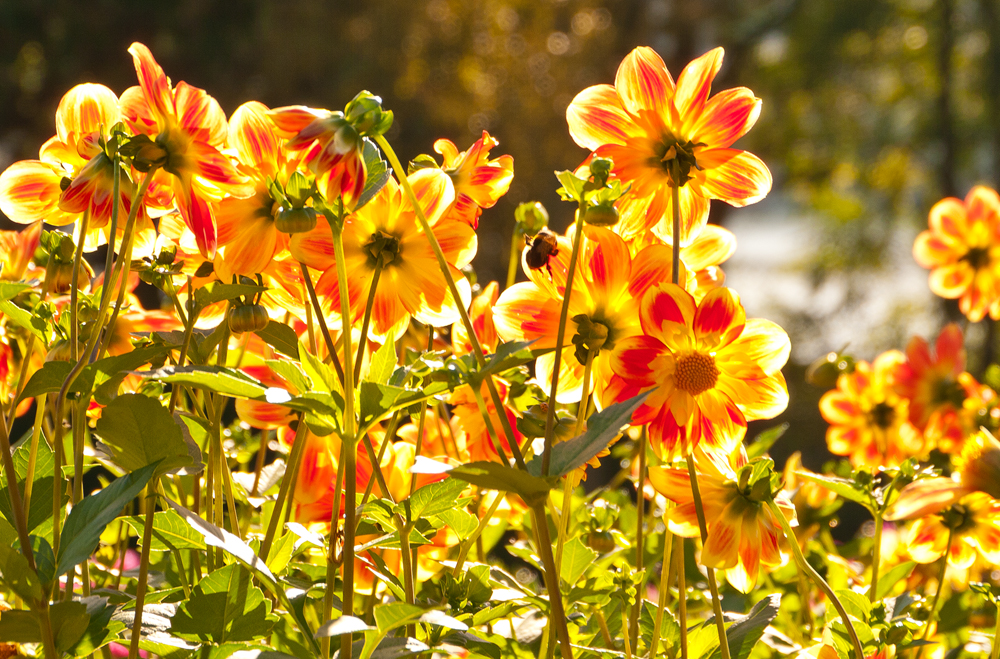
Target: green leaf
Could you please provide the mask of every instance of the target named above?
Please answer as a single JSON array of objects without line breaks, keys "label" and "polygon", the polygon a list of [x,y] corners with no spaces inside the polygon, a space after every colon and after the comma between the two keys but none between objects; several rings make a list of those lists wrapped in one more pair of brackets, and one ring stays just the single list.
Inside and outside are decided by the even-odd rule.
[{"label": "green leaf", "polygon": [[806,471],[800,471],[796,474],[802,478],[818,484],[832,491],[845,499],[858,503],[871,510],[872,504],[867,494],[855,488],[854,482],[839,478],[820,475]]},{"label": "green leaf", "polygon": [[[52,451],[45,442],[40,441],[37,451],[32,494],[27,522],[27,529],[29,533],[51,517],[53,510],[53,490],[54,456]],[[23,442],[14,452],[13,457],[19,488],[23,498],[30,454],[30,442]],[[0,511],[6,519],[13,523],[10,495],[7,485],[5,474],[0,469]]]},{"label": "green leaf", "polygon": [[24,600],[28,602],[34,602],[42,599],[43,593],[40,581],[36,574],[29,566],[27,560],[19,550],[11,546],[0,543],[0,575],[3,579],[4,585]]},{"label": "green leaf", "polygon": [[49,613],[57,650],[64,651],[76,644],[87,630],[90,618],[87,612],[87,608],[82,602],[60,602],[50,606]]},{"label": "green leaf", "polygon": [[789,427],[789,423],[783,423],[766,430],[758,434],[746,447],[748,458],[751,459],[764,455],[774,444],[779,439],[785,434]]},{"label": "green leaf", "polygon": [[319,628],[314,635],[315,638],[322,638],[363,632],[374,629],[366,624],[362,619],[348,615],[343,615],[327,622],[321,626]]},{"label": "green leaf", "polygon": [[505,466],[495,462],[479,461],[457,467],[448,472],[449,476],[488,489],[516,493],[529,505],[534,502],[544,500],[552,486],[549,481],[520,470]]},{"label": "green leaf", "polygon": [[407,390],[400,387],[372,382],[361,382],[359,388],[359,405],[361,424],[363,426],[375,421],[390,411],[396,402]]},{"label": "green leaf", "polygon": [[193,464],[180,427],[167,409],[156,400],[140,394],[125,394],[118,397],[105,407],[94,431],[104,443],[111,447],[116,463],[127,471],[133,471],[154,463],[158,464],[157,474],[165,473],[177,468]]},{"label": "green leaf", "polygon": [[458,536],[459,540],[464,540],[470,537],[475,531],[478,526],[478,519],[473,515],[461,508],[455,508],[439,512],[436,516],[454,532]]},{"label": "green leaf", "polygon": [[303,393],[311,391],[313,387],[311,379],[305,373],[302,368],[298,363],[286,360],[265,360],[265,365],[269,367],[274,373],[285,380],[294,387],[296,391]]},{"label": "green leaf", "polygon": [[166,383],[178,383],[204,389],[232,397],[252,399],[263,398],[267,390],[259,381],[235,369],[217,366],[185,366],[183,367],[165,367],[157,370],[137,373],[140,375]]},{"label": "green leaf", "polygon": [[[339,379],[333,369],[322,361],[308,350],[302,348],[300,351],[302,368],[306,376],[312,381],[314,388],[327,393],[332,393],[341,389]],[[300,394],[305,392],[300,390]]]},{"label": "green leaf", "polygon": [[[766,627],[777,617],[780,604],[780,594],[771,594],[759,601],[751,610],[749,614],[741,618],[727,628],[726,633],[732,659],[746,659],[763,634]],[[721,655],[721,648],[719,648],[711,655],[710,659],[718,659]]]},{"label": "green leaf", "polygon": [[598,556],[597,552],[585,545],[579,537],[576,537],[565,543],[562,558],[561,568],[559,574],[570,586],[574,585]]},{"label": "green leaf", "polygon": [[32,549],[37,574],[43,585],[47,586],[54,581],[54,574],[56,566],[52,547],[44,537],[33,535],[30,538]]},{"label": "green leaf", "polygon": [[207,545],[220,548],[233,556],[253,571],[260,578],[272,586],[278,582],[267,566],[253,551],[248,545],[235,535],[203,519],[192,511],[167,498],[168,505],[179,515],[198,533],[202,536]]},{"label": "green leaf", "polygon": [[880,576],[876,593],[876,600],[881,600],[886,597],[893,588],[899,581],[908,577],[917,563],[910,561],[895,566]]},{"label": "green leaf", "polygon": [[16,282],[8,281],[0,282],[0,301],[5,301],[15,297],[21,293],[32,288],[32,285]]},{"label": "green leaf", "polygon": [[366,179],[363,189],[354,207],[354,212],[368,203],[387,183],[390,177],[387,164],[381,157],[378,150],[370,140],[364,139],[363,155],[365,163]]},{"label": "green leaf", "polygon": [[72,369],[73,365],[66,361],[51,361],[43,364],[43,366],[32,374],[18,398],[18,402],[44,394],[58,392]]},{"label": "green leaf", "polygon": [[[556,477],[564,475],[585,464],[608,446],[631,422],[632,416],[651,392],[645,392],[622,402],[610,406],[588,418],[586,432],[575,438],[555,444],[552,448],[549,469],[549,476]],[[542,456],[537,456],[526,464],[528,472],[534,476],[541,476],[542,466]]]},{"label": "green leaf", "polygon": [[252,297],[267,290],[267,287],[243,284],[227,284],[220,282],[210,282],[195,291],[195,301],[201,307],[227,300],[231,300],[241,297]]},{"label": "green leaf", "polygon": [[267,563],[268,569],[275,574],[280,574],[287,566],[293,554],[297,538],[295,534],[291,533],[285,533],[273,543]]},{"label": "green leaf", "polygon": [[201,580],[194,589],[190,598],[181,604],[172,621],[171,631],[178,636],[221,644],[226,642],[247,641],[267,636],[274,623],[274,617],[270,615],[271,607],[260,589],[252,585],[250,575],[241,566],[234,564],[217,570]]},{"label": "green leaf", "polygon": [[115,606],[108,605],[108,598],[92,596],[81,600],[86,606],[89,622],[86,630],[82,636],[72,647],[67,649],[67,653],[72,656],[81,657],[87,656],[109,643],[118,638],[119,633],[124,630],[126,626],[123,622],[111,619],[116,610]]},{"label": "green leaf", "polygon": [[394,342],[386,340],[384,344],[378,349],[372,357],[367,374],[362,381],[370,382],[383,385],[388,383],[389,379],[395,369],[397,359]]},{"label": "green leaf", "polygon": [[[870,620],[872,605],[868,598],[857,593],[851,590],[841,589],[835,592],[848,614],[857,619],[866,623]],[[834,614],[839,620],[839,615],[834,612]]]},{"label": "green leaf", "polygon": [[[160,552],[188,549],[200,550],[206,548],[206,544],[202,535],[196,531],[174,510],[154,512],[152,539],[149,550]],[[134,529],[140,538],[143,536],[145,517],[133,516],[125,518],[126,523]]]},{"label": "green leaf", "polygon": [[110,485],[94,495],[85,497],[75,506],[67,517],[61,533],[59,550],[55,578],[67,573],[77,565],[88,559],[98,544],[100,536],[106,527],[118,514],[128,502],[135,498],[152,477],[157,465],[151,464],[115,480]]},{"label": "green leaf", "polygon": [[298,337],[294,330],[286,324],[271,320],[265,328],[256,332],[259,337],[278,352],[297,360],[299,359],[299,346]]},{"label": "green leaf", "polygon": [[41,633],[38,619],[33,612],[25,610],[11,610],[3,612],[0,618],[0,638],[7,642],[22,643],[41,643]]},{"label": "green leaf", "polygon": [[405,513],[405,518],[410,522],[455,508],[459,503],[459,497],[467,486],[463,481],[454,479],[446,479],[425,485],[416,490],[412,495],[397,505],[397,509]]},{"label": "green leaf", "polygon": [[494,375],[532,361],[537,358],[537,354],[530,350],[530,346],[535,343],[538,339],[530,341],[513,341],[500,344],[494,354],[489,357],[489,361],[479,373],[484,376],[490,374]]},{"label": "green leaf", "polygon": [[[680,637],[680,626],[676,618],[669,608],[665,606],[660,624],[660,642],[657,653],[673,648],[679,647]],[[656,617],[657,608],[653,603],[644,600],[639,623],[641,637],[647,647],[651,646]]]},{"label": "green leaf", "polygon": [[374,609],[374,615],[378,632],[386,633],[400,626],[407,624],[416,620],[426,611],[417,606],[403,602],[393,602],[385,604],[376,605]]},{"label": "green leaf", "polygon": [[25,329],[42,341],[42,345],[48,345],[48,326],[42,318],[34,316],[31,312],[16,305],[9,300],[0,301],[0,313],[4,314],[6,322],[11,322]]}]

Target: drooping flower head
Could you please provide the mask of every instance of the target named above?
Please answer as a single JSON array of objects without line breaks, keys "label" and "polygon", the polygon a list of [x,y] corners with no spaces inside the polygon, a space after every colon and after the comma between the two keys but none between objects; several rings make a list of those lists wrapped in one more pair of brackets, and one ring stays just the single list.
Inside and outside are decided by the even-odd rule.
[{"label": "drooping flower head", "polygon": [[909,422],[908,401],[895,391],[895,374],[905,358],[901,352],[894,350],[880,354],[872,363],[857,361],[854,373],[844,373],[839,376],[836,389],[827,392],[820,400],[819,407],[823,418],[830,424],[826,436],[829,450],[834,454],[848,456],[853,466],[874,468],[895,465],[909,457],[921,455],[924,451],[924,441],[921,432]]},{"label": "drooping flower head", "polygon": [[933,206],[929,215],[929,229],[917,235],[913,248],[914,259],[922,266],[930,269],[929,284],[932,292],[946,299],[959,299],[959,309],[973,322],[979,322],[988,312],[993,319],[1000,319],[1000,197],[994,190],[981,186],[971,189],[964,201],[954,198],[945,198]]},{"label": "drooping flower head", "polygon": [[[741,482],[747,463],[747,456],[741,445],[730,454],[710,452],[699,446],[693,454],[708,533],[699,561],[705,566],[726,570],[727,581],[742,592],[749,593],[756,584],[761,566],[777,567],[782,561],[778,545],[783,530],[766,502],[771,492]],[[649,469],[649,477],[655,489],[678,505],[667,512],[669,531],[684,537],[701,537],[689,473],[686,468],[656,466]],[[773,498],[786,519],[795,524],[795,508],[783,493],[779,492]]]},{"label": "drooping flower head", "polygon": [[218,201],[226,194],[243,197],[252,194],[253,189],[221,151],[226,146],[228,131],[225,115],[216,100],[201,89],[193,87],[182,81],[174,87],[147,47],[140,43],[133,43],[130,48],[140,84],[125,91],[121,98],[121,111],[126,124],[136,133],[151,136],[152,141],[138,149],[136,156],[137,168],[161,167],[155,176],[173,190],[175,202],[185,222],[194,234],[200,253],[211,260],[218,244],[215,212],[211,202]]},{"label": "drooping flower head", "polygon": [[746,88],[732,88],[710,97],[711,85],[722,64],[723,50],[718,47],[688,64],[675,84],[660,56],[649,47],[634,49],[619,66],[614,86],[605,84],[589,87],[578,94],[566,111],[571,136],[579,145],[614,161],[613,175],[632,188],[620,201],[621,220],[618,231],[627,237],[651,228],[664,238],[672,236],[672,187],[675,175],[680,186],[681,246],[694,239],[707,221],[710,199],[718,199],[739,207],[761,200],[771,189],[771,175],[762,161],[752,154],[729,147],[755,124],[762,103]]},{"label": "drooping flower head", "polygon": [[787,361],[790,350],[789,337],[778,325],[764,319],[748,319],[736,293],[727,287],[711,290],[699,304],[689,292],[674,284],[664,283],[650,289],[641,300],[639,312],[643,335],[626,338],[617,346],[610,362],[615,375],[608,387],[608,402],[624,400],[645,391],[651,392],[633,417],[633,425],[649,424],[650,441],[667,457],[680,449],[685,452],[704,442],[711,448],[729,453],[745,436],[747,420],[773,418],[788,406],[788,393],[781,369]]},{"label": "drooping flower head", "polygon": [[484,130],[481,137],[467,151],[459,152],[455,144],[446,139],[439,139],[434,144],[434,150],[443,156],[442,169],[451,176],[455,187],[456,199],[446,217],[469,224],[473,229],[477,228],[482,209],[492,207],[507,191],[513,178],[513,158],[508,154],[489,161],[489,151],[498,145],[497,141]]}]

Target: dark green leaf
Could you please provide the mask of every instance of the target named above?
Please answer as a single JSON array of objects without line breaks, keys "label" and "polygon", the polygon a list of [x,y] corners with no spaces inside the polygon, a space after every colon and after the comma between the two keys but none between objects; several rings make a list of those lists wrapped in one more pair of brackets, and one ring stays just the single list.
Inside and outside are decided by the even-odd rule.
[{"label": "dark green leaf", "polygon": [[30,538],[32,545],[32,550],[37,574],[43,585],[46,586],[54,582],[55,562],[55,558],[52,547],[46,539],[40,536],[32,535]]},{"label": "dark green leaf", "polygon": [[125,629],[125,624],[120,621],[111,619],[117,607],[108,604],[108,598],[92,596],[81,600],[85,605],[90,619],[86,630],[83,635],[67,652],[72,656],[83,657],[89,655],[117,638],[119,633]]},{"label": "dark green leaf", "polygon": [[0,575],[3,579],[4,585],[24,600],[30,602],[41,600],[43,595],[40,581],[35,572],[30,569],[27,560],[19,550],[11,546],[0,543]]},{"label": "dark green leaf", "polygon": [[[771,594],[759,601],[751,610],[749,614],[741,618],[727,628],[726,634],[732,659],[746,659],[762,635],[766,627],[777,617],[780,604],[780,594]],[[709,659],[716,659],[721,658],[721,648],[717,648]]]},{"label": "dark green leaf", "polygon": [[[205,549],[206,545],[203,536],[195,530],[174,510],[156,511],[153,518],[153,531],[150,549],[159,552],[186,549]],[[142,537],[145,522],[144,517],[133,516],[124,519],[135,530],[138,536]]]},{"label": "dark green leaf", "polygon": [[195,291],[195,301],[201,307],[226,300],[231,300],[241,297],[252,297],[268,289],[267,288],[255,285],[239,284],[227,284],[220,282],[210,282]]},{"label": "dark green leaf", "polygon": [[390,411],[395,403],[407,390],[390,385],[371,382],[362,382],[360,386],[359,403],[361,423],[362,426],[375,421]]},{"label": "dark green leaf", "polygon": [[0,638],[7,642],[22,643],[40,643],[42,638],[38,620],[33,612],[25,610],[11,610],[3,612],[0,618]]},{"label": "dark green leaf", "polygon": [[552,487],[549,481],[520,470],[505,466],[498,463],[481,461],[460,466],[453,469],[449,472],[449,476],[488,489],[517,493],[527,504],[542,499],[547,496]]},{"label": "dark green leaf", "polygon": [[[587,430],[581,436],[553,445],[549,468],[549,476],[556,477],[564,475],[585,464],[608,446],[630,423],[634,412],[638,409],[650,392],[645,392],[627,400],[610,406],[590,417],[587,421]],[[542,456],[537,456],[526,464],[528,472],[534,476],[540,476],[542,469]]]},{"label": "dark green leaf", "polygon": [[140,375],[163,382],[185,384],[190,386],[204,389],[232,397],[254,399],[264,397],[267,389],[257,380],[235,369],[216,366],[187,366],[183,367],[165,367],[157,370],[137,373]]},{"label": "dark green leaf", "polygon": [[[36,460],[30,508],[27,521],[27,529],[30,533],[53,515],[53,489],[54,459],[53,452],[44,441],[40,441],[36,454]],[[14,451],[13,460],[20,490],[23,500],[30,453],[30,442],[24,442]],[[0,510],[6,519],[13,523],[10,494],[7,488],[5,475],[0,469]]]},{"label": "dark green leaf", "polygon": [[293,329],[286,324],[271,320],[265,328],[256,332],[259,337],[274,348],[278,352],[294,359],[299,359],[299,348],[298,337]]},{"label": "dark green leaf", "polygon": [[746,447],[748,458],[752,459],[764,455],[774,444],[779,439],[785,434],[789,427],[789,423],[783,423],[766,430],[758,434]]},{"label": "dark green leaf", "polygon": [[251,583],[250,575],[241,566],[234,564],[217,570],[201,580],[194,589],[190,598],[181,604],[172,622],[172,632],[178,636],[221,644],[226,642],[247,641],[267,636],[275,620],[270,614],[270,603],[265,599],[262,591]]},{"label": "dark green leaf", "polygon": [[94,431],[104,443],[111,447],[116,463],[128,472],[156,463],[159,475],[177,468],[193,464],[180,427],[167,409],[156,400],[140,394],[125,394],[118,397],[105,407]]},{"label": "dark green leaf", "polygon": [[90,619],[85,605],[79,602],[59,602],[49,607],[49,615],[55,639],[55,643],[57,650],[64,652],[78,642],[87,630]]},{"label": "dark green leaf", "polygon": [[77,565],[88,559],[98,544],[100,536],[106,527],[118,514],[129,501],[136,497],[153,475],[157,465],[151,464],[115,480],[110,485],[94,495],[84,497],[73,509],[67,517],[61,533],[56,573],[56,578],[70,571]]},{"label": "dark green leaf", "polygon": [[50,361],[43,364],[43,366],[32,374],[18,398],[18,402],[44,394],[58,392],[72,369],[73,365],[67,361]]}]

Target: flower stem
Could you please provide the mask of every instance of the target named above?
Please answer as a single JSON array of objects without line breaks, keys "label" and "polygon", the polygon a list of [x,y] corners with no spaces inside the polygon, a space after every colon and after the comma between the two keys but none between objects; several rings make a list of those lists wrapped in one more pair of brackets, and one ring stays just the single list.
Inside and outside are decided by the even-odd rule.
[{"label": "flower stem", "polygon": [[516,282],[517,269],[520,259],[521,251],[520,246],[523,242],[522,235],[519,230],[519,226],[515,225],[512,236],[507,276],[505,288],[509,288]]},{"label": "flower stem", "polygon": [[[343,615],[354,615],[354,547],[356,526],[357,492],[357,439],[355,435],[355,415],[354,408],[355,392],[353,364],[352,331],[342,230],[343,210],[341,201],[339,222],[332,226],[342,319],[342,336],[344,343],[344,447],[345,451],[344,478],[345,503],[344,536],[344,546],[342,560],[342,590]],[[341,637],[341,659],[352,659],[352,635],[346,634]],[[324,610],[323,622],[330,620],[332,611]],[[326,587],[332,591],[335,585],[329,582]]]},{"label": "flower stem", "polygon": [[572,659],[573,653],[566,620],[559,581],[559,574],[552,551],[552,545],[543,503],[532,504],[533,522],[539,546],[538,548],[543,562],[544,576],[549,597],[550,611],[550,622],[555,628],[563,658]]},{"label": "flower stem", "polygon": [[287,500],[292,478],[297,466],[301,462],[306,440],[306,433],[305,414],[299,417],[284,477],[282,478],[277,499],[271,514],[270,520],[259,553],[260,557],[267,563],[269,554],[284,507]]},{"label": "flower stem", "polygon": [[[368,333],[374,301],[378,284],[383,267],[381,254],[377,260],[370,285],[369,293],[366,306],[364,312],[360,337],[357,355],[355,360],[354,373],[354,380],[358,381],[360,377],[361,364],[363,360],[365,347],[368,341]],[[433,328],[428,327],[433,338]]]},{"label": "flower stem", "polygon": [[[432,248],[453,299],[457,307],[478,365],[481,369],[486,363],[484,353],[472,322],[464,305],[446,259],[438,241],[426,218],[423,210],[420,206],[406,176],[406,172],[388,141],[382,136],[377,136],[375,140],[385,153],[397,176],[401,185]],[[522,469],[526,469],[522,453],[515,439],[514,431],[506,414],[499,414],[504,431],[518,467]],[[487,378],[486,382],[495,408],[499,411],[505,409],[492,378]]]},{"label": "flower stem", "polygon": [[154,484],[152,480],[146,487],[145,502],[146,508],[137,587],[131,640],[128,659],[137,659],[139,651],[139,642],[141,638],[142,620],[144,603],[148,582],[149,559],[155,509],[156,505]]},{"label": "flower stem", "polygon": [[[708,581],[712,597],[713,608],[718,632],[722,659],[730,659],[730,653],[721,603],[714,568],[706,566]],[[701,539],[704,547],[708,537],[707,526],[693,454],[689,443],[687,454],[687,463],[689,476],[692,488],[694,503],[699,525]]]},{"label": "flower stem", "polygon": [[[190,313],[186,319],[183,341],[179,353],[176,363],[178,367],[183,367],[186,361],[195,324],[200,311],[199,306],[193,303],[193,297],[192,284],[189,278],[188,285],[188,300],[192,302],[190,309]],[[182,387],[180,384],[174,384],[169,404],[169,410],[172,415],[179,400]],[[171,282],[171,290],[174,286]]]},{"label": "flower stem", "polygon": [[680,163],[676,158],[672,160],[671,174],[672,188],[672,258],[672,283],[679,284],[680,266],[680,186],[679,182],[680,174]]},{"label": "flower stem", "polygon": [[659,586],[657,609],[654,621],[651,643],[648,656],[652,659],[656,657],[660,639],[660,633],[664,612],[669,594],[669,585],[671,554],[673,546],[673,535],[668,529],[664,529],[664,544]]},{"label": "flower stem", "polygon": [[556,341],[547,412],[541,472],[543,477],[548,476],[551,457],[553,437],[555,425],[555,410],[557,403],[558,386],[562,354],[565,343],[565,334],[575,271],[582,240],[583,226],[583,211],[578,209],[576,213],[575,232],[571,255],[567,271]]},{"label": "flower stem", "polygon": [[[323,335],[325,344],[341,383],[344,384],[345,379],[344,372],[344,368],[341,364],[334,342],[328,328],[324,314],[318,300],[308,267],[305,263],[300,262],[300,266],[303,280],[306,285],[311,304],[315,312],[320,329]],[[348,328],[345,332],[350,333],[349,324],[346,315],[342,320],[343,326]]]},{"label": "flower stem", "polygon": [[[640,434],[639,463],[639,472],[637,482],[637,516],[635,545],[636,561],[636,569],[642,571],[644,562],[644,537],[645,507],[644,485],[646,478],[647,426],[643,426]],[[629,632],[633,646],[638,648],[639,620],[643,599],[642,594],[643,584],[640,580],[636,601],[629,620]]]},{"label": "flower stem", "polygon": [[996,622],[992,644],[991,659],[1000,659],[1000,604],[997,605]]},{"label": "flower stem", "polygon": [[[929,636],[931,627],[934,621],[945,580],[948,565],[947,561],[954,535],[954,529],[949,528],[948,537],[944,553],[941,558],[941,568],[936,589],[932,601],[930,609],[930,613],[921,638],[922,640],[926,640]],[[922,654],[922,647],[916,651],[918,659]]]},{"label": "flower stem", "polygon": [[830,600],[838,612],[846,628],[852,643],[856,659],[865,659],[863,647],[851,621],[843,605],[830,586],[807,561],[802,553],[796,537],[784,515],[773,500],[767,502],[773,515],[780,524],[797,563],[800,567],[824,593]]},{"label": "flower stem", "polygon": [[871,585],[869,591],[869,599],[873,604],[877,598],[880,563],[880,554],[883,524],[883,515],[880,509],[875,516],[875,523],[874,542],[872,552],[872,570]]},{"label": "flower stem", "polygon": [[678,610],[680,634],[680,650],[682,659],[688,659],[688,636],[687,613],[687,596],[685,564],[684,538],[678,537],[678,542],[675,551],[675,569],[677,573],[678,599]]},{"label": "flower stem", "polygon": [[26,516],[30,511],[30,504],[37,460],[37,456],[41,433],[41,427],[45,412],[47,394],[41,394],[36,399],[36,409],[35,420],[33,426],[25,481],[24,504],[24,511]]}]

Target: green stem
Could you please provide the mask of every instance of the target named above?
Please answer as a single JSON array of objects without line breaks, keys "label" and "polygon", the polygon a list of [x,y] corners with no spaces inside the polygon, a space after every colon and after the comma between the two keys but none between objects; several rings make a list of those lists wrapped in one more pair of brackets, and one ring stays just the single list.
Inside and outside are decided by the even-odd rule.
[{"label": "green stem", "polygon": [[[378,454],[373,460],[373,466],[381,488],[384,493],[388,492],[381,470],[380,464],[387,446],[393,441],[399,421],[400,415],[399,409],[393,413]],[[362,506],[368,502],[373,489],[374,482],[369,480],[362,498]],[[366,447],[371,448],[371,453],[375,452],[367,435],[365,436]]]},{"label": "green stem", "polygon": [[[447,261],[436,237],[426,218],[424,211],[420,206],[406,176],[406,172],[388,141],[381,135],[374,139],[384,151],[397,176],[402,187],[431,246],[450,292],[459,312],[464,327],[468,335],[478,366],[482,369],[486,364],[485,356],[468,312],[464,305]],[[504,431],[518,467],[526,470],[525,462],[520,448],[515,440],[516,436],[506,414],[499,414]],[[504,409],[502,400],[492,378],[487,378],[486,382],[495,408],[499,411]]]},{"label": "green stem", "polygon": [[[22,553],[32,570],[36,570],[32,547],[28,533],[26,515],[17,478],[10,447],[8,430],[5,418],[0,413],[0,456],[8,485],[8,489],[15,525],[17,531]],[[58,491],[54,491],[54,496],[58,499]]]},{"label": "green stem", "polygon": [[[941,568],[937,585],[931,604],[930,613],[921,638],[922,640],[926,640],[929,636],[931,627],[935,619],[939,602],[943,589],[948,565],[947,561],[954,535],[954,529],[949,528],[948,538],[945,551],[941,558]],[[922,654],[922,647],[916,651],[918,659]]]},{"label": "green stem", "polygon": [[[352,328],[348,292],[343,240],[343,209],[341,200],[337,225],[332,224],[342,319],[342,336],[344,343],[344,397],[345,401],[344,422],[345,435],[343,439],[346,456],[344,468],[345,496],[344,545],[342,568],[343,593],[342,598],[344,615],[354,615],[354,548],[356,525],[357,489],[357,475],[354,401],[355,397],[352,359],[353,353],[351,332]],[[352,635],[346,634],[341,637],[341,659],[352,659]],[[331,620],[331,611],[324,611],[323,621]],[[332,589],[335,585],[328,583],[327,588]]]},{"label": "green stem", "polygon": [[523,238],[518,226],[515,226],[512,237],[506,284],[505,288],[510,288],[516,281],[517,270],[520,260],[521,251],[520,247],[523,243]]},{"label": "green stem", "polygon": [[137,659],[139,650],[139,643],[141,636],[143,610],[148,581],[149,558],[152,535],[155,506],[155,484],[151,481],[146,488],[145,505],[146,503],[145,519],[140,560],[140,566],[136,594],[134,619],[128,659]]},{"label": "green stem", "polygon": [[[183,340],[176,363],[178,367],[183,367],[186,361],[192,337],[194,327],[201,309],[196,304],[192,304],[190,313],[186,320]],[[182,387],[178,384],[174,384],[169,405],[169,410],[172,415],[179,400]],[[194,300],[191,284],[189,281],[188,288],[188,298],[190,302]]]},{"label": "green stem", "polygon": [[992,641],[991,659],[1000,659],[1000,604],[997,605],[996,621],[993,640]]},{"label": "green stem", "polygon": [[41,394],[36,399],[36,412],[33,427],[28,460],[25,483],[24,502],[24,511],[26,516],[30,511],[30,504],[33,486],[37,460],[37,454],[39,446],[41,433],[41,427],[45,412],[47,394]]},{"label": "green stem", "polygon": [[679,537],[677,546],[675,552],[675,569],[677,573],[678,597],[678,618],[680,633],[680,647],[682,659],[688,659],[688,635],[687,612],[687,595],[685,565],[685,560],[684,539]]},{"label": "green stem", "polygon": [[[706,566],[709,586],[711,592],[716,624],[718,633],[722,659],[730,659],[730,653],[721,603],[714,568]],[[708,536],[705,515],[701,497],[697,471],[694,462],[693,454],[689,445],[687,453],[687,463],[689,476],[692,488],[694,502],[699,525],[701,539],[704,546]]]},{"label": "green stem", "polygon": [[877,598],[880,564],[880,555],[883,525],[883,511],[879,510],[875,516],[875,523],[874,542],[872,552],[872,572],[871,585],[869,591],[869,599],[873,604]]},{"label": "green stem", "polygon": [[671,176],[672,186],[672,257],[672,283],[679,284],[680,266],[680,187],[679,183],[680,171],[680,163],[676,158],[672,160]]},{"label": "green stem", "polygon": [[[635,547],[636,557],[636,570],[642,570],[644,563],[644,528],[646,505],[645,507],[644,484],[646,477],[646,469],[647,427],[643,425],[640,437],[639,464],[639,471],[637,483],[637,515]],[[637,590],[636,600],[629,622],[629,632],[633,646],[638,648],[639,626],[639,618],[643,601],[643,584],[641,580]]]},{"label": "green stem", "polygon": [[55,642],[55,637],[51,621],[49,610],[49,603],[45,598],[38,605],[39,615],[38,615],[43,645],[45,652],[45,657],[61,657],[62,653],[58,651]]},{"label": "green stem", "polygon": [[[428,405],[428,401],[426,398],[421,404],[418,423],[418,428],[415,447],[414,460],[421,455],[423,444],[426,422],[426,416]],[[427,348],[428,352],[433,351],[434,335],[435,331],[433,326],[427,324],[428,336],[428,344]],[[409,494],[412,495],[416,488],[417,474],[411,473],[409,488]],[[443,446],[444,442],[443,435],[439,434]]]},{"label": "green stem", "polygon": [[258,495],[259,484],[266,456],[269,440],[269,429],[262,429],[260,432],[260,444],[256,458],[255,465],[255,475],[252,490],[250,494],[254,496]]},{"label": "green stem", "polygon": [[[341,383],[343,385],[345,381],[344,374],[344,368],[341,364],[334,342],[328,328],[326,321],[325,316],[318,300],[308,267],[305,263],[300,262],[300,266],[302,274],[303,280],[306,285],[311,304],[314,309],[321,332],[323,335],[325,344]],[[342,320],[343,326],[348,328],[345,332],[349,332],[349,321]]]},{"label": "green stem", "polygon": [[533,515],[533,524],[539,545],[538,549],[542,559],[547,592],[549,596],[550,612],[550,623],[554,623],[563,658],[573,659],[573,652],[567,625],[559,581],[559,573],[553,556],[551,539],[549,534],[547,517],[542,503],[534,503],[531,507]]},{"label": "green stem", "polygon": [[[327,560],[325,577],[327,586],[324,593],[323,611],[329,611],[332,616],[334,593],[333,587],[329,584],[335,584],[337,569],[339,565],[336,548],[341,509],[341,497],[335,494],[331,513],[330,526],[330,540],[327,553]],[[340,492],[344,470],[346,444],[342,442],[338,462],[334,490],[336,494]],[[320,655],[329,656],[331,641],[330,637],[320,638]]]},{"label": "green stem", "polygon": [[[368,341],[368,333],[373,305],[378,284],[383,267],[381,254],[378,256],[370,285],[368,298],[364,312],[359,344],[354,369],[354,380],[358,381],[360,377],[360,370],[364,355],[364,351]],[[432,337],[433,335],[433,328],[429,328]]]},{"label": "green stem", "polygon": [[669,593],[669,580],[670,574],[671,552],[673,545],[673,534],[666,528],[664,534],[664,544],[658,595],[657,611],[655,616],[651,642],[648,656],[652,659],[656,657],[660,639],[660,632],[664,613]]},{"label": "green stem", "polygon": [[558,327],[549,395],[549,402],[546,418],[546,427],[541,472],[543,477],[548,477],[555,424],[555,414],[557,403],[558,384],[561,366],[562,353],[565,345],[565,334],[576,266],[582,241],[583,227],[583,211],[578,208],[576,215],[574,240],[565,283]]},{"label": "green stem", "polygon": [[115,147],[113,176],[112,209],[104,273],[104,284],[102,291],[101,306],[105,305],[106,300],[110,294],[109,277],[112,270],[115,251],[115,242],[119,217],[121,166],[121,157],[115,139]]},{"label": "green stem", "polygon": [[271,515],[264,539],[261,545],[259,555],[266,563],[269,558],[269,552],[273,542],[281,515],[285,505],[292,480],[291,476],[302,459],[304,452],[304,446],[306,442],[306,430],[307,432],[304,413],[298,420],[296,431],[285,472],[285,477],[282,478],[277,499]]},{"label": "green stem", "polygon": [[79,288],[78,284],[85,238],[87,232],[89,228],[90,213],[88,209],[83,212],[80,227],[79,237],[74,256],[70,296],[71,325],[70,329],[71,337],[71,359],[75,361],[79,360]]},{"label": "green stem", "polygon": [[[471,546],[479,539],[504,498],[501,493],[498,492],[493,502],[483,518],[481,518],[477,527],[473,534],[461,544],[459,555],[452,573],[455,578],[459,576]],[[482,561],[482,556],[479,560]]]},{"label": "green stem", "polygon": [[495,451],[505,465],[509,465],[509,460],[498,437],[479,387],[475,383],[470,384],[480,412],[484,420],[488,437]]},{"label": "green stem", "polygon": [[840,616],[847,630],[852,643],[856,659],[865,659],[864,651],[853,625],[843,605],[830,586],[807,561],[802,553],[795,535],[783,513],[774,501],[770,500],[768,504],[770,510],[781,526],[797,563],[800,567],[824,593],[833,604]]}]

